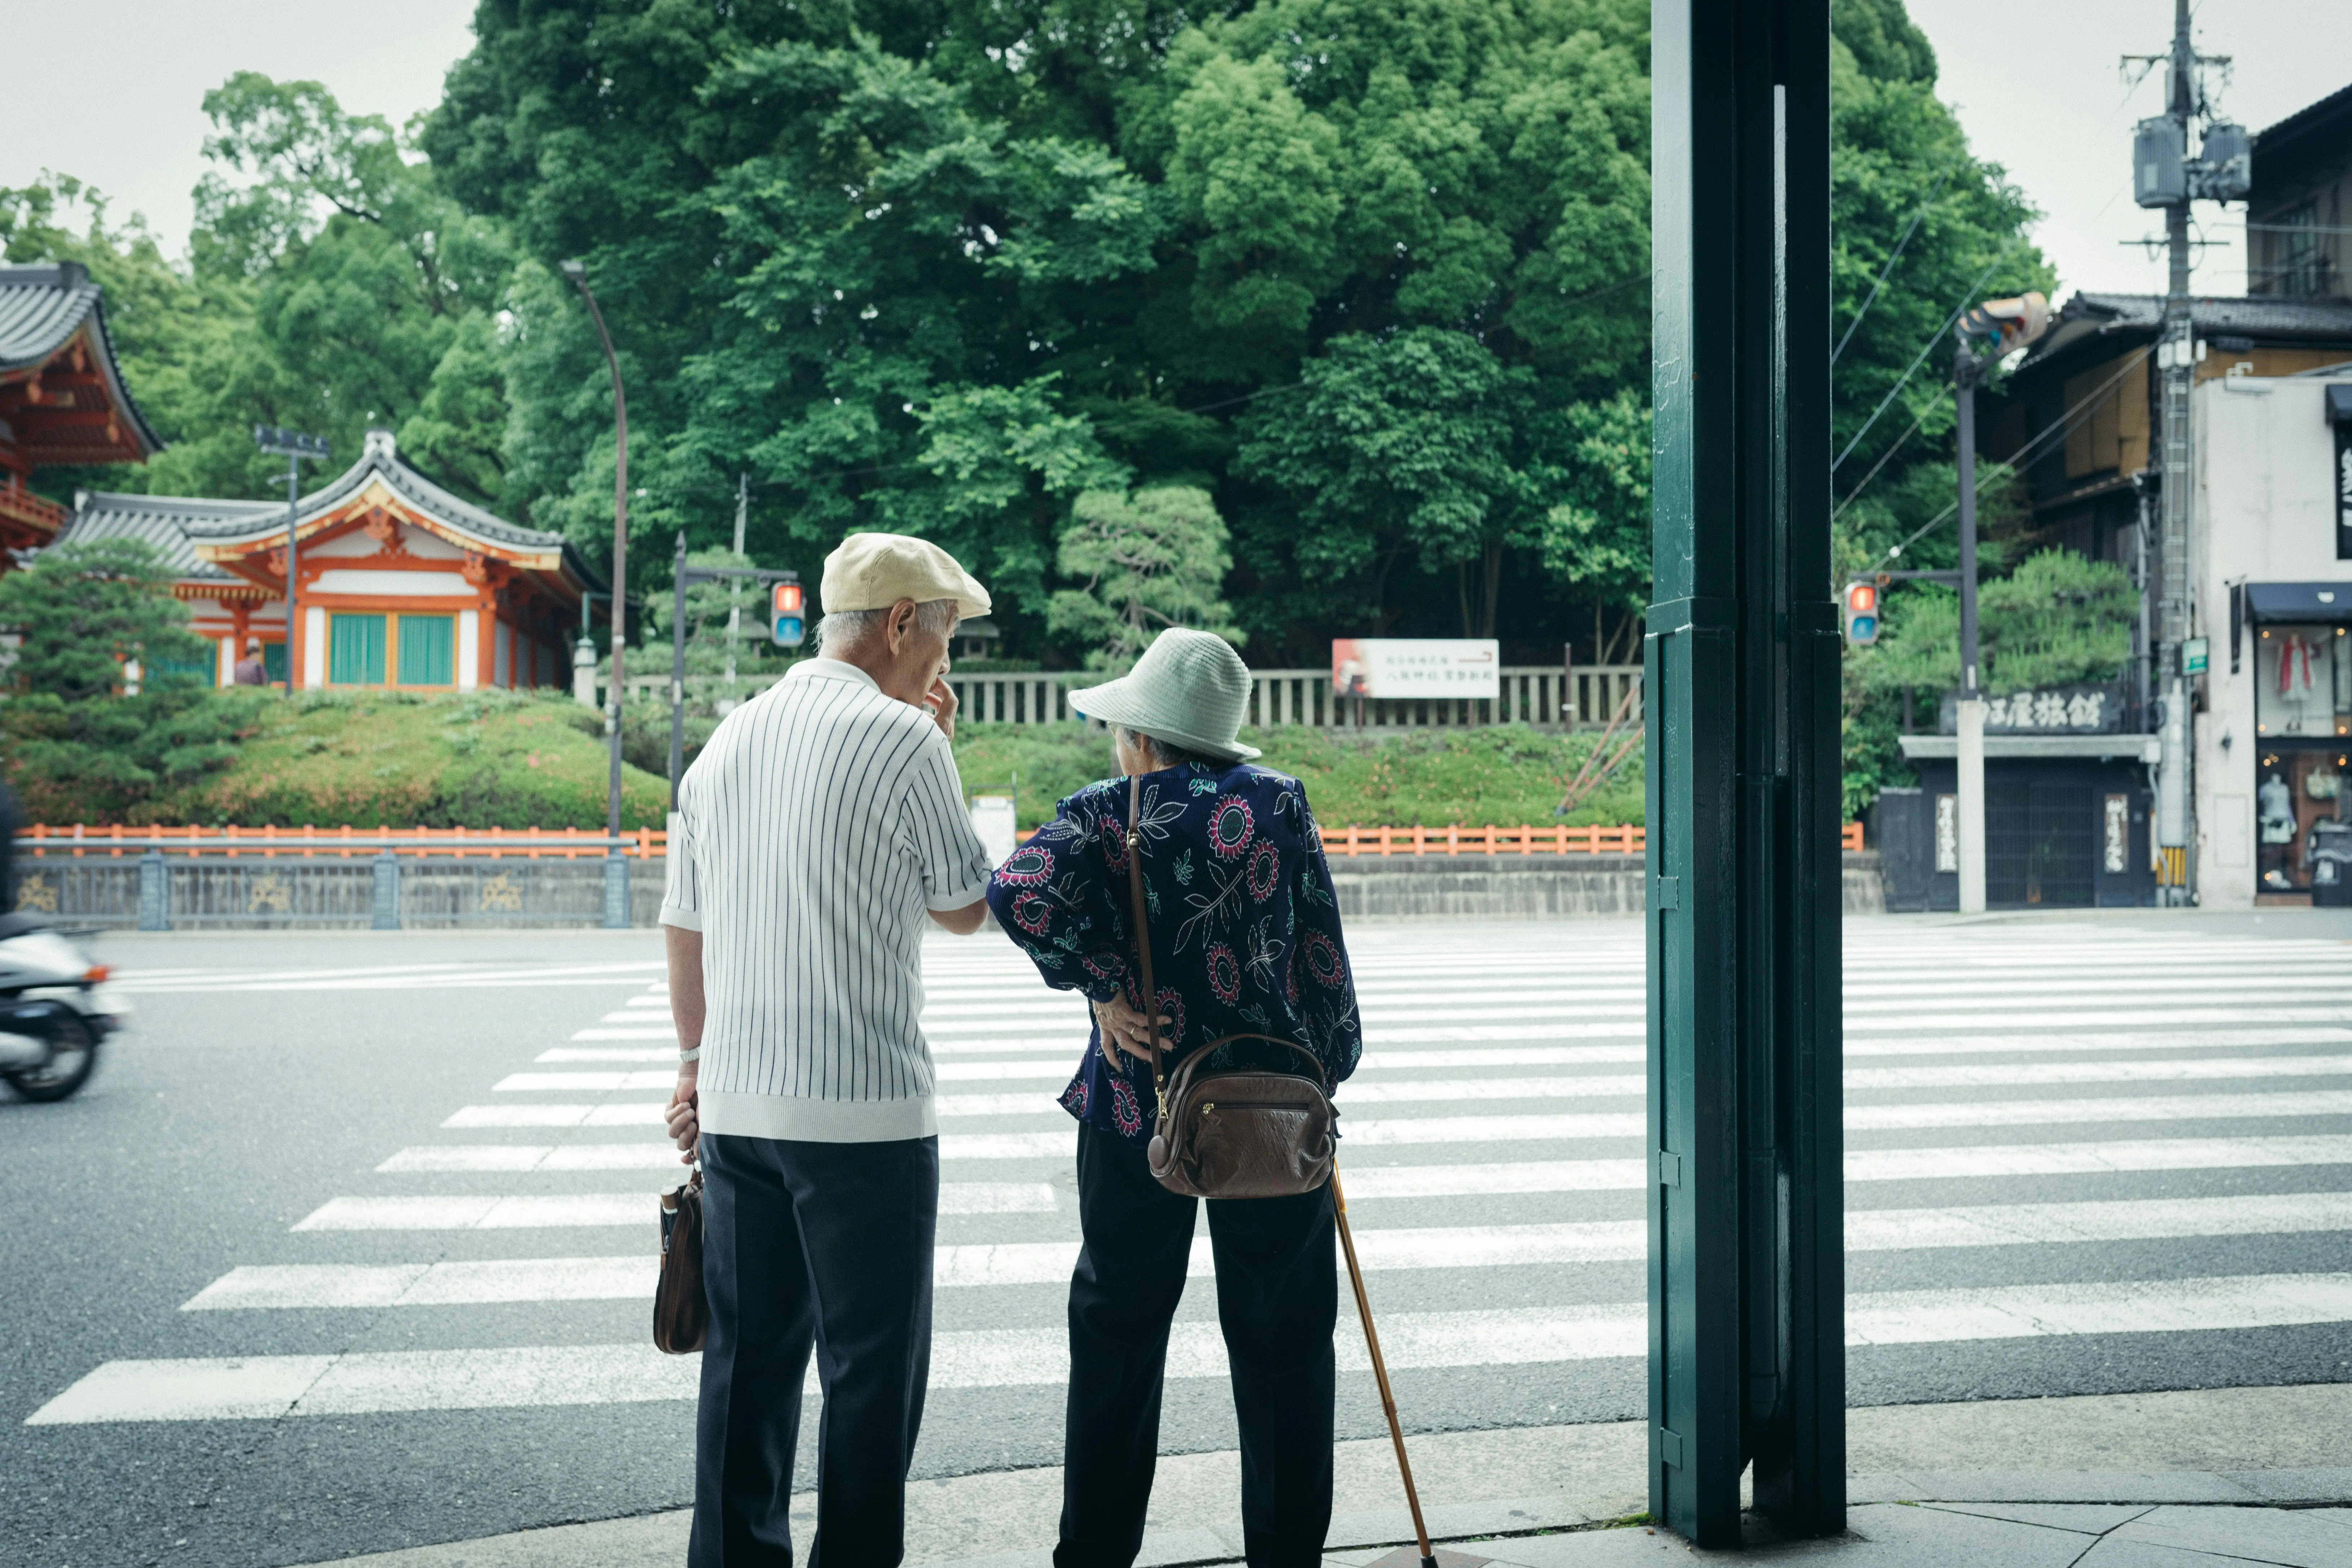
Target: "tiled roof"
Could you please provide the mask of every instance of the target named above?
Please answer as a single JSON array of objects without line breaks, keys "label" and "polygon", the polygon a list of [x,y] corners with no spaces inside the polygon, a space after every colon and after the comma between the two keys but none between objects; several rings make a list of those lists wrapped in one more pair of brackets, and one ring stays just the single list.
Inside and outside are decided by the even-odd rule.
[{"label": "tiled roof", "polygon": [[[2193,297],[2190,303],[2192,324],[2200,336],[2240,332],[2257,336],[2329,338],[2352,337],[2352,300],[2326,297],[2252,296],[2248,297]],[[2083,292],[2068,301],[2064,313],[2095,315],[2109,325],[2155,330],[2163,317],[2163,297],[2157,295]]]},{"label": "tiled roof", "polygon": [[33,266],[0,266],[0,374],[39,365],[66,345],[86,323],[94,321],[99,350],[97,357],[113,403],[149,455],[163,450],[163,444],[149,426],[121,380],[105,316],[101,289],[78,263]]},{"label": "tiled roof", "polygon": [[190,531],[204,526],[251,527],[275,521],[282,529],[286,509],[279,503],[102,492],[80,492],[74,513],[58,537],[57,544],[122,539],[145,540],[182,578],[226,582],[237,580],[222,568],[197,556]]},{"label": "tiled roof", "polygon": [[[400,460],[391,431],[369,431],[362,456],[352,467],[320,489],[299,499],[298,512],[304,521],[337,508],[375,478],[424,512],[463,534],[508,549],[561,552],[573,574],[597,592],[604,585],[562,534],[521,527],[499,518],[439,487]],[[192,521],[186,527],[191,537],[207,542],[244,542],[261,537],[283,523],[284,509],[280,505],[256,517],[239,513],[212,521]],[[253,503],[213,503],[243,507]]]}]

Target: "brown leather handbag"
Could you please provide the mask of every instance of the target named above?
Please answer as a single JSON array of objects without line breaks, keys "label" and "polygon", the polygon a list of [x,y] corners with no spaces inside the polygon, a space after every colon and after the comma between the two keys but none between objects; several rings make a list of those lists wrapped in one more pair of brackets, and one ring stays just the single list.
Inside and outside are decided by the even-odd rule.
[{"label": "brown leather handbag", "polygon": [[709,1316],[702,1268],[702,1173],[698,1165],[688,1180],[660,1194],[661,1249],[653,1317],[654,1341],[658,1350],[670,1354],[689,1353],[702,1349]]},{"label": "brown leather handbag", "polygon": [[[1130,818],[1126,837],[1130,892],[1150,1054],[1159,1110],[1147,1159],[1152,1177],[1173,1193],[1214,1199],[1293,1196],[1322,1187],[1331,1177],[1335,1152],[1334,1119],[1320,1059],[1298,1042],[1260,1034],[1230,1034],[1193,1050],[1170,1077],[1164,1069],[1158,1026],[1159,1009],[1151,960],[1147,897],[1140,867],[1139,778],[1130,778]],[[1205,1065],[1217,1047],[1243,1040],[1280,1047],[1308,1067],[1307,1074],[1266,1068],[1211,1069]]]}]

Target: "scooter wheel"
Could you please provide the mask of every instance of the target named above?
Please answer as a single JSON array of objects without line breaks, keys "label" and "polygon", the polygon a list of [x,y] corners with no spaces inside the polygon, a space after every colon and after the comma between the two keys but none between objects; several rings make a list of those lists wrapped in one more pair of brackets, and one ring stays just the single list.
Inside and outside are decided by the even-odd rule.
[{"label": "scooter wheel", "polygon": [[80,1089],[93,1073],[99,1039],[85,1020],[76,1016],[58,1019],[58,1030],[47,1061],[32,1068],[8,1070],[2,1075],[20,1098],[34,1102],[47,1102],[64,1100]]}]

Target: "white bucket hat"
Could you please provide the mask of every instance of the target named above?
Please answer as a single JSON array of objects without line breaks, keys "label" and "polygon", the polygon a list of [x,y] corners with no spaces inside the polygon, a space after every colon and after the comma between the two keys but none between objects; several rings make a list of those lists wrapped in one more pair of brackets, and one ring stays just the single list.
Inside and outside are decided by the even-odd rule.
[{"label": "white bucket hat", "polygon": [[1256,758],[1261,752],[1235,740],[1248,705],[1252,677],[1232,645],[1213,633],[1180,626],[1161,631],[1129,674],[1098,686],[1071,691],[1070,706],[1085,716],[1134,731],[1210,757],[1233,763]]}]

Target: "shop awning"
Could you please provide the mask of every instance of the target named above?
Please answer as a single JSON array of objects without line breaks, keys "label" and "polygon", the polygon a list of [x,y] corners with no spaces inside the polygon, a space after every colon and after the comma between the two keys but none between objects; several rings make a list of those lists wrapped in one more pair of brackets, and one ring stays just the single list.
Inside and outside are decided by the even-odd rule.
[{"label": "shop awning", "polygon": [[2332,621],[2352,618],[2352,581],[2309,583],[2247,583],[2242,587],[2247,617],[2253,621],[2289,622]]}]

